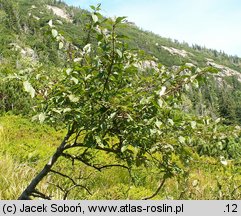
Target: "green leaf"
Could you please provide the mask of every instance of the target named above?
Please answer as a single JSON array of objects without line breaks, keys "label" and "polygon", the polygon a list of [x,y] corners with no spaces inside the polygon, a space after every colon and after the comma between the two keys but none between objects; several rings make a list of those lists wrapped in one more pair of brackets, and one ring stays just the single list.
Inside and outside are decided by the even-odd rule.
[{"label": "green leaf", "polygon": [[117,35],[116,38],[123,39],[129,39],[129,37],[125,35]]},{"label": "green leaf", "polygon": [[85,77],[84,78],[85,81],[89,80],[92,76],[93,75],[89,74]]},{"label": "green leaf", "polygon": [[126,20],[126,16],[122,16],[124,17],[117,17],[115,21],[116,24],[121,23],[125,18]]},{"label": "green leaf", "polygon": [[64,45],[63,42],[60,42],[59,45],[59,49],[62,49]]},{"label": "green leaf", "polygon": [[69,75],[70,75],[70,74],[72,71],[71,67],[70,69],[69,67],[66,71],[66,74]]},{"label": "green leaf", "polygon": [[184,86],[186,91],[189,91],[190,89],[190,88],[189,84],[185,84],[185,86]]},{"label": "green leaf", "polygon": [[191,126],[194,130],[196,127],[196,122],[195,121],[191,121]]},{"label": "green leaf", "polygon": [[29,93],[33,99],[34,95],[35,97],[35,90],[32,86],[28,81],[24,81],[23,84],[25,91]]},{"label": "green leaf", "polygon": [[170,123],[173,127],[174,123],[172,119],[168,119],[168,123]]},{"label": "green leaf", "polygon": [[95,141],[96,139],[97,144],[101,144],[102,142],[101,143],[101,138],[99,136],[95,136]]},{"label": "green leaf", "polygon": [[198,80],[195,79],[193,82],[193,86],[196,88],[199,88],[199,85]]},{"label": "green leaf", "polygon": [[58,33],[59,32],[55,29],[52,29],[52,35],[55,39],[57,37]]},{"label": "green leaf", "polygon": [[156,124],[157,128],[161,128],[160,127],[162,124],[162,122],[158,120],[155,122],[155,126]]},{"label": "green leaf", "polygon": [[193,188],[194,187],[197,187],[198,185],[198,180],[194,180],[192,183]]},{"label": "green leaf", "polygon": [[122,52],[118,49],[116,49],[116,51],[120,58],[122,58]]},{"label": "green leaf", "polygon": [[166,90],[166,86],[162,86],[161,91],[160,89],[159,95],[160,97],[164,95]]},{"label": "green leaf", "polygon": [[91,50],[91,44],[87,44],[87,45],[83,47],[83,51],[86,53],[89,53]]},{"label": "green leaf", "polygon": [[121,151],[122,153],[126,151],[128,148],[128,147],[129,146],[126,145],[122,146]]},{"label": "green leaf", "polygon": [[92,18],[94,22],[94,23],[98,22],[98,18],[97,15],[93,14],[92,13]]},{"label": "green leaf", "polygon": [[179,142],[183,144],[185,143],[185,138],[181,136],[179,137],[178,138]]},{"label": "green leaf", "polygon": [[220,160],[221,164],[224,164],[222,165],[227,166],[228,165],[228,161],[222,156],[220,156]]},{"label": "green leaf", "polygon": [[160,99],[158,99],[158,104],[161,108],[163,105],[163,101],[160,97]]},{"label": "green leaf", "polygon": [[64,108],[63,111],[63,113],[70,112],[73,110],[70,108]]},{"label": "green leaf", "polygon": [[90,8],[95,11],[99,11],[101,6],[101,3],[98,3],[96,7],[94,5],[90,5]]},{"label": "green leaf", "polygon": [[99,42],[105,37],[101,34],[100,34],[97,36],[97,39]]},{"label": "green leaf", "polygon": [[70,79],[76,84],[78,84],[79,80],[77,78],[73,77]]},{"label": "green leaf", "polygon": [[96,10],[95,6],[91,5],[90,4],[90,8],[93,10]]},{"label": "green leaf", "polygon": [[72,94],[68,96],[70,101],[75,103],[79,101],[79,98]]},{"label": "green leaf", "polygon": [[98,3],[96,9],[97,10],[99,11],[101,6],[101,3]]},{"label": "green leaf", "polygon": [[41,124],[42,123],[43,123],[46,118],[46,115],[44,113],[40,113],[38,117],[38,118]]},{"label": "green leaf", "polygon": [[53,23],[52,20],[49,20],[48,25],[52,28],[53,27]]},{"label": "green leaf", "polygon": [[111,113],[110,118],[112,119],[116,116],[116,112],[112,112],[114,113]]},{"label": "green leaf", "polygon": [[35,79],[38,80],[40,79],[41,75],[42,74],[37,74]]}]

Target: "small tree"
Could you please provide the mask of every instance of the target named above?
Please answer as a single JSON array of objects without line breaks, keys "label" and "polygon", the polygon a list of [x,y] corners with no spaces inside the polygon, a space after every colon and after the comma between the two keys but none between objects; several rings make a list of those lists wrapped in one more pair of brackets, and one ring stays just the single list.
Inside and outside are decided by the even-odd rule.
[{"label": "small tree", "polygon": [[[40,98],[42,111],[37,117],[41,122],[47,121],[55,126],[62,125],[67,128],[67,134],[49,161],[20,195],[19,199],[31,199],[31,197],[38,197],[50,199],[50,197],[37,190],[37,185],[48,175],[52,173],[68,179],[72,184],[69,191],[65,191],[65,198],[71,189],[84,186],[78,184],[67,174],[54,170],[54,165],[61,156],[74,164],[76,160],[98,171],[113,167],[127,170],[131,176],[133,166],[155,167],[159,170],[160,182],[155,193],[143,199],[153,198],[163,186],[166,180],[177,173],[182,172],[182,165],[178,164],[174,158],[178,158],[183,165],[189,162],[190,154],[186,146],[198,129],[198,124],[190,117],[184,115],[179,108],[181,90],[191,83],[196,83],[195,79],[203,74],[208,70],[197,71],[193,68],[182,67],[177,71],[170,71],[141,52],[134,50],[129,50],[125,42],[125,37],[116,33],[117,26],[122,24],[125,17],[119,17],[113,20],[104,19],[99,13],[100,7],[90,6],[94,10],[90,17],[90,21],[87,26],[87,36],[84,48],[69,50],[70,45],[65,42],[63,37],[59,34],[50,21],[53,37],[58,41],[60,50],[65,47],[71,58],[70,66],[63,71],[57,83],[51,81]],[[115,162],[96,164],[96,152],[105,152],[112,155],[116,158]],[[25,89],[33,95],[35,91],[29,82],[25,82]],[[110,26],[109,31],[103,26]]]}]

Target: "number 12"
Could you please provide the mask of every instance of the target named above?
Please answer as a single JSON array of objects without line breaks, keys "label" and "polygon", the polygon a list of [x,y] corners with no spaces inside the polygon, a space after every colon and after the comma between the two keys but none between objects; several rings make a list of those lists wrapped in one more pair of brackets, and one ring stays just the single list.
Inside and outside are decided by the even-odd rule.
[{"label": "number 12", "polygon": [[233,204],[231,205],[230,204],[226,205],[226,206],[228,210],[228,212],[237,212],[237,204]]}]

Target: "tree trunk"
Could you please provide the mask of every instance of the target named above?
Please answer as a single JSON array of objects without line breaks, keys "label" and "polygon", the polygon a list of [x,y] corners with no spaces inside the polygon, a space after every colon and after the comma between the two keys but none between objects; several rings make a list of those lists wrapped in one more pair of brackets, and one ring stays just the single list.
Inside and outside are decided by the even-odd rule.
[{"label": "tree trunk", "polygon": [[63,152],[65,146],[68,140],[71,135],[71,133],[69,132],[64,139],[59,147],[58,147],[56,151],[50,159],[49,161],[44,167],[41,171],[31,182],[27,187],[22,193],[19,197],[18,200],[28,200],[32,199],[30,197],[35,191],[36,193],[36,188],[40,181],[48,174],[55,163],[61,155]]}]

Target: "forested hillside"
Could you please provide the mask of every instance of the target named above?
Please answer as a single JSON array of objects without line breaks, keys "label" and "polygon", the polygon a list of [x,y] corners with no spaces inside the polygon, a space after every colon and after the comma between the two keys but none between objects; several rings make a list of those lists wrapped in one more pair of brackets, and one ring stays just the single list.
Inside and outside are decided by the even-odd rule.
[{"label": "forested hillside", "polygon": [[[0,199],[28,199],[33,198],[58,199],[239,199],[241,195],[240,186],[241,126],[241,58],[227,55],[223,52],[164,38],[151,32],[144,31],[124,17],[106,18],[102,16],[100,5],[90,7],[91,12],[70,6],[61,1],[51,0],[0,0],[0,164]],[[29,185],[32,178],[35,184]],[[50,155],[53,159],[48,163]]]},{"label": "forested hillside", "polygon": [[[63,51],[59,51],[57,45],[53,43],[51,35],[47,35],[47,22],[52,19],[56,27],[67,40],[71,41],[72,46],[82,47],[84,43],[84,39],[86,35],[85,27],[88,12],[74,7],[69,7],[65,4],[57,1],[19,1],[16,2],[6,1],[1,2],[1,39],[1,72],[6,66],[8,72],[15,69],[19,70],[27,64],[32,61],[36,64],[41,64],[41,67],[54,67],[53,70],[57,67],[66,66],[66,61],[70,56]],[[175,40],[163,38],[153,33],[141,30],[132,23],[127,21],[119,28],[119,32],[124,32],[128,38],[127,43],[131,49],[139,49],[143,50],[151,56],[157,58],[160,63],[168,67],[174,67],[186,64],[198,67],[204,67],[208,65],[217,68],[220,72],[216,77],[210,77],[207,84],[200,87],[199,92],[189,92],[188,97],[192,102],[192,106],[189,111],[194,111],[198,114],[210,114],[214,116],[224,117],[227,124],[236,123],[241,123],[240,108],[241,75],[240,71],[241,61],[237,56],[229,56],[224,53],[194,45],[190,46],[185,43],[181,43]],[[8,100],[11,104],[1,105],[0,109],[8,111],[16,107],[13,112],[18,112],[18,104],[13,95]],[[69,55],[71,52],[72,47],[69,47]],[[2,91],[4,91],[4,85],[1,85]]]}]

